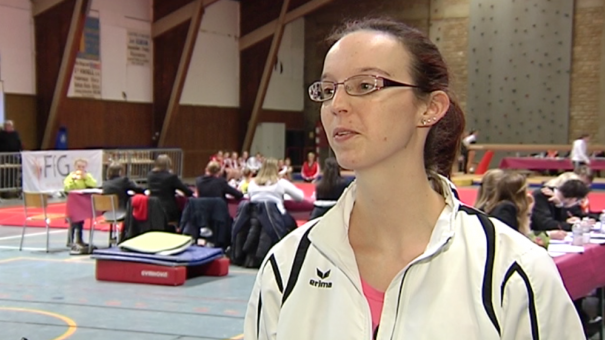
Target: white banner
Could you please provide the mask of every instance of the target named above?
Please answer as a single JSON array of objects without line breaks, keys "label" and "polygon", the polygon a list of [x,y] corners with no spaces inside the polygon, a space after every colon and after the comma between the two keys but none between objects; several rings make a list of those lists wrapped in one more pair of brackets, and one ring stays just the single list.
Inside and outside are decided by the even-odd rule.
[{"label": "white banner", "polygon": [[103,150],[80,150],[58,151],[53,150],[51,151],[27,151],[21,152],[22,160],[23,188],[23,192],[44,192],[51,193],[64,191],[64,186],[63,182],[70,172],[74,170],[74,162],[78,159],[84,159],[88,162],[87,171],[96,179],[98,186],[102,186],[103,162]]},{"label": "white banner", "polygon": [[128,62],[131,65],[145,66],[149,66],[151,61],[151,42],[152,40],[150,34],[137,32],[129,31],[127,40]]},{"label": "white banner", "polygon": [[73,76],[71,86],[73,87],[70,92],[75,96],[82,97],[101,99],[101,65],[100,61],[87,60],[78,58],[75,63],[73,71]]}]

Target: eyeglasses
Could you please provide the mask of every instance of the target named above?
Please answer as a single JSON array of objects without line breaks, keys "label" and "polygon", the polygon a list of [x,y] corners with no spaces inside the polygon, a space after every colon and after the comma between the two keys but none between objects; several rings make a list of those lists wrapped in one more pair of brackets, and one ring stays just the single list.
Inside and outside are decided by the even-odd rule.
[{"label": "eyeglasses", "polygon": [[418,86],[394,81],[380,76],[368,75],[355,75],[339,83],[330,81],[317,81],[310,86],[308,90],[310,99],[317,102],[323,102],[332,99],[334,96],[338,85],[343,85],[346,93],[352,96],[363,96],[388,87],[404,87],[419,88]]}]

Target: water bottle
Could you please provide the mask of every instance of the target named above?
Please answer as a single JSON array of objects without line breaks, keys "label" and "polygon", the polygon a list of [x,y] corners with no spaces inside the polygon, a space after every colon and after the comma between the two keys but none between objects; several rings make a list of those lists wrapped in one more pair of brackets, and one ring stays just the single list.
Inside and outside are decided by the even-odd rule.
[{"label": "water bottle", "polygon": [[583,243],[585,244],[589,244],[590,242],[590,237],[592,226],[590,222],[588,217],[584,217],[581,222],[582,229],[583,235]]},{"label": "water bottle", "polygon": [[577,222],[573,224],[572,229],[572,245],[577,246],[584,246],[583,230],[582,226],[580,222]]}]

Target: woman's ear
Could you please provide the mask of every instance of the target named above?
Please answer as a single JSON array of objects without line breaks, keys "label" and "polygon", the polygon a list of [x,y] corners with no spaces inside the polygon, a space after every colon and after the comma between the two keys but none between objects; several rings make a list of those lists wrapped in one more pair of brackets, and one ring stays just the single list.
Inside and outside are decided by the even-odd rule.
[{"label": "woman's ear", "polygon": [[426,108],[425,112],[421,115],[420,120],[420,126],[424,126],[428,127],[433,125],[437,123],[447,112],[449,108],[450,104],[450,100],[448,95],[443,91],[439,90],[431,93],[426,103]]}]

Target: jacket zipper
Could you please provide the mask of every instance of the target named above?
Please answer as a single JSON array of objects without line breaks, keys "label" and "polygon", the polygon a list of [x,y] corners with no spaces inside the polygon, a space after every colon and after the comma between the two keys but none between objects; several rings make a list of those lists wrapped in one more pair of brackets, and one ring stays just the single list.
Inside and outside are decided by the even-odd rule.
[{"label": "jacket zipper", "polygon": [[445,247],[452,237],[450,236],[438,247],[436,251],[431,254],[418,258],[409,264],[404,270],[399,289],[398,294],[398,298],[396,307],[396,311],[392,327],[391,333],[390,340],[394,340],[395,329],[398,318],[399,311],[402,298],[402,293],[404,281],[410,268],[415,264],[423,260],[431,257],[435,255],[439,251]]}]

